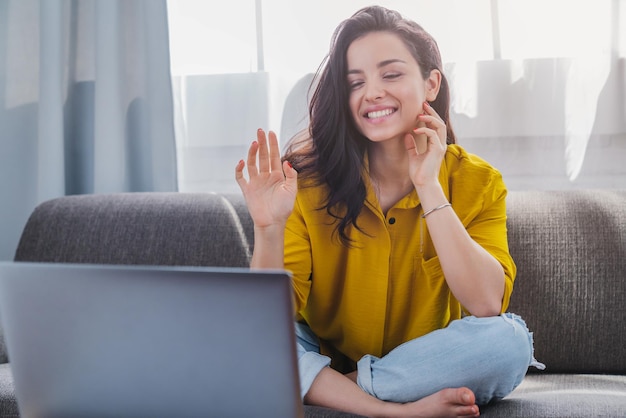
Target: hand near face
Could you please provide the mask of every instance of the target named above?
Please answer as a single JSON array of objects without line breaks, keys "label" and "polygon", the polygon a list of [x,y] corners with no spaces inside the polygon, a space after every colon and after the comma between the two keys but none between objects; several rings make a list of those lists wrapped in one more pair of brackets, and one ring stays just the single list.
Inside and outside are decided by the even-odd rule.
[{"label": "hand near face", "polygon": [[425,102],[423,106],[424,110],[423,114],[418,115],[418,127],[412,132],[405,135],[405,144],[409,157],[409,175],[415,187],[417,188],[438,182],[439,171],[447,148],[446,139],[447,139],[446,126],[444,122],[441,118],[429,104]]},{"label": "hand near face", "polygon": [[268,140],[264,131],[260,129],[257,132],[257,141],[253,142],[248,151],[247,168],[249,180],[245,179],[243,172],[245,164],[242,160],[236,165],[235,178],[242,191],[255,226],[261,228],[278,225],[284,225],[293,208],[297,190],[297,173],[286,160],[282,164],[277,138],[274,132],[270,131]]}]

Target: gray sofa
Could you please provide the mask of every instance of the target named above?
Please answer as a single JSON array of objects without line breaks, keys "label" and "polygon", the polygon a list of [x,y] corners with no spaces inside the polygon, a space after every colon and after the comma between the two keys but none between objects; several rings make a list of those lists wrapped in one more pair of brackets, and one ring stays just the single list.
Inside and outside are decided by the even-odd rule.
[{"label": "gray sofa", "polygon": [[[508,398],[481,408],[481,416],[488,417],[626,417],[626,235],[626,190],[587,190],[550,192],[510,192],[508,199],[508,218],[510,250],[519,268],[510,310],[522,315],[535,333],[535,357],[548,365],[544,372],[530,371],[523,383]],[[241,195],[232,194],[141,193],[137,194],[94,195],[66,197],[45,202],[35,209],[24,229],[15,257],[16,261],[217,266],[247,266],[253,242],[252,225]],[[18,416],[7,353],[2,344],[0,351],[0,406],[0,415]],[[305,407],[306,417],[346,417],[352,416],[323,408]]]}]

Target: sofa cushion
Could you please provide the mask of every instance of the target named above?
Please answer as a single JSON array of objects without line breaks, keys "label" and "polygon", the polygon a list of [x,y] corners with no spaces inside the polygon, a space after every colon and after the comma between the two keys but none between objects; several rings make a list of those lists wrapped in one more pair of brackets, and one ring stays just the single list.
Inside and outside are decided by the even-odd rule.
[{"label": "sofa cushion", "polygon": [[363,416],[344,412],[323,407],[306,405],[304,407],[304,412],[305,418],[365,418]]},{"label": "sofa cushion", "polygon": [[522,417],[585,417],[626,417],[626,376],[604,375],[532,374],[527,376],[520,386],[511,395],[500,401],[481,408],[481,417],[505,417],[509,418]]},{"label": "sofa cushion", "polygon": [[16,401],[12,373],[9,364],[0,364],[0,417],[7,418],[12,417],[19,418],[19,413],[18,406]]},{"label": "sofa cushion", "polygon": [[510,251],[519,269],[509,309],[524,317],[530,329],[534,331],[536,358],[547,365],[546,372],[593,373],[626,373],[626,310],[624,303],[626,294],[626,190],[581,190],[571,191],[510,193],[507,202]]}]

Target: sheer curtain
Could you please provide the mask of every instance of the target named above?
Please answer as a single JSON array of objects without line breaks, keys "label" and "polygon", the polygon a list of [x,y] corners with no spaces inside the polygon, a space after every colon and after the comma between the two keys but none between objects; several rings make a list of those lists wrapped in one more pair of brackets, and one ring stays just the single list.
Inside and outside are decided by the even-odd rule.
[{"label": "sheer curtain", "polygon": [[[626,28],[626,0],[575,1],[565,0],[432,0],[382,1],[377,3],[397,10],[424,26],[438,40],[453,94],[452,119],[461,144],[499,167],[510,189],[552,189],[602,187],[626,187],[626,92]],[[238,191],[231,172],[259,127],[277,130],[283,143],[306,122],[307,91],[310,79],[327,51],[332,33],[339,22],[370,2],[359,0],[340,1],[234,0],[227,5],[208,7],[198,0],[169,0],[170,40],[174,86],[180,190],[197,191]]]},{"label": "sheer curtain", "polygon": [[0,6],[0,196],[0,259],[12,259],[22,229],[28,216],[37,204],[45,200],[68,194],[144,191],[177,191],[175,148],[167,24],[167,9],[165,0],[1,0]]}]

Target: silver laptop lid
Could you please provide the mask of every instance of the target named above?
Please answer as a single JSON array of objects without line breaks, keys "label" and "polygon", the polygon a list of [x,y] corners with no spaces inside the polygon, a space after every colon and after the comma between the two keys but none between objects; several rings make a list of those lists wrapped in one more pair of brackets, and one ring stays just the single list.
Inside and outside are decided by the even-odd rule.
[{"label": "silver laptop lid", "polygon": [[300,399],[292,308],[291,278],[287,272],[224,268],[150,267],[79,265],[37,263],[1,263],[0,268],[0,310],[19,408],[22,416],[121,416],[296,417],[302,415],[302,403]]}]

